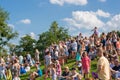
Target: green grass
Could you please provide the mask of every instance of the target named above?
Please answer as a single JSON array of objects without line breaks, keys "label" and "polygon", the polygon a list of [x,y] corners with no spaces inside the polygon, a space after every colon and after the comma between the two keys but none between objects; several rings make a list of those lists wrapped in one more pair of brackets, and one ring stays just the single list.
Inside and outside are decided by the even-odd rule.
[{"label": "green grass", "polygon": [[[68,66],[70,69],[75,66],[75,60],[73,59],[69,59],[67,63],[63,66],[62,67],[63,70],[64,66]],[[21,80],[27,80],[31,72],[35,71],[35,67],[32,67],[30,72],[29,72],[26,74],[20,76]],[[97,61],[95,60],[93,61],[91,61],[91,72],[95,71],[93,72],[95,72],[97,67],[97,63],[96,65]],[[39,77],[35,80],[44,80],[44,74],[42,77]],[[41,65],[41,69],[43,70],[44,69],[44,65]],[[48,78],[47,80],[52,80]],[[42,64],[43,64],[43,63],[42,62]],[[91,74],[90,75],[91,77]]]}]

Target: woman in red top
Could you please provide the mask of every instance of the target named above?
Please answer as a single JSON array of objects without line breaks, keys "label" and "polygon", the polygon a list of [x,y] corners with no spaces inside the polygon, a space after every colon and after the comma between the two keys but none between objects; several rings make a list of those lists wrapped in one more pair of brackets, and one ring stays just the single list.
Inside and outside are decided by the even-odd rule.
[{"label": "woman in red top", "polygon": [[83,74],[85,78],[89,78],[90,66],[90,60],[88,56],[87,57],[87,52],[83,52],[82,61],[82,66]]}]

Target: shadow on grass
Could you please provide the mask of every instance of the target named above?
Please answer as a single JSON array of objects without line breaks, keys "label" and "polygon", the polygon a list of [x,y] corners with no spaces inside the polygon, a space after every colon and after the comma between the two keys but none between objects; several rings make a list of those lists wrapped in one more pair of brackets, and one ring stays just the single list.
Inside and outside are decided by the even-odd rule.
[{"label": "shadow on grass", "polygon": [[73,63],[71,62],[75,62],[75,59],[69,59],[67,63],[68,64]]}]

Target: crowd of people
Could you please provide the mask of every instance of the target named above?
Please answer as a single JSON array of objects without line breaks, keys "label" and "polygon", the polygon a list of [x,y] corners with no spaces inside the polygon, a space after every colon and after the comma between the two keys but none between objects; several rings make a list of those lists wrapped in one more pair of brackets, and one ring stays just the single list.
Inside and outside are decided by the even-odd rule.
[{"label": "crowd of people", "polygon": [[20,56],[15,55],[15,53],[12,54],[7,56],[7,57],[2,56],[1,58],[0,56],[0,80],[21,80],[20,77],[20,75],[25,74],[29,72],[30,72],[32,66],[35,67],[36,70],[33,72],[32,71],[28,77],[28,80],[33,80],[37,77],[43,76],[42,75],[42,70],[40,68],[39,56],[39,52],[37,48],[36,50],[35,55],[35,59],[34,57],[33,59],[29,53],[26,54],[26,56],[18,55]]},{"label": "crowd of people", "polygon": [[[0,79],[9,80],[20,80],[20,77],[18,77],[22,74],[25,74],[30,71],[31,66],[35,66],[36,68],[36,70],[30,73],[29,77],[28,75],[28,80],[34,80],[38,77],[42,77],[44,71],[44,79],[42,80],[47,80],[47,78],[50,78],[52,80],[83,80],[81,79],[88,80],[92,80],[96,79],[101,80],[112,80],[113,78],[117,80],[119,80],[120,78],[120,66],[119,62],[120,48],[120,38],[117,34],[116,32],[112,32],[106,33],[108,34],[103,33],[100,35],[98,34],[97,27],[96,27],[91,31],[95,31],[94,32],[91,36],[87,37],[82,36],[82,33],[81,33],[76,37],[72,37],[72,38],[65,41],[60,41],[57,45],[56,43],[52,44],[48,47],[46,49],[44,53],[44,66],[45,66],[44,70],[41,70],[40,65],[39,52],[37,48],[35,52],[35,57],[36,58],[32,57],[28,52],[26,56],[22,56],[22,55],[17,56],[14,54],[11,56],[4,57],[0,57]],[[76,61],[72,68],[68,66],[64,66],[68,61],[70,59],[75,59]],[[93,66],[91,66],[91,62],[94,61],[96,61],[96,66],[97,64],[96,71],[97,72],[92,72],[90,71]],[[91,72],[92,74],[91,79],[90,76]]]}]

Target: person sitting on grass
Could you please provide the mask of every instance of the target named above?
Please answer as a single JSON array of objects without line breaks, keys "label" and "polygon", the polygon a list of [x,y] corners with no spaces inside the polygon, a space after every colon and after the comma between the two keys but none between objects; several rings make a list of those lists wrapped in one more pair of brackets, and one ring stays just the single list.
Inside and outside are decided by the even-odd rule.
[{"label": "person sitting on grass", "polygon": [[36,65],[35,63],[35,66],[37,70],[38,71],[36,71],[39,77],[42,76],[42,71],[38,62]]},{"label": "person sitting on grass", "polygon": [[82,75],[82,63],[83,62],[79,61],[72,66],[75,67],[78,69],[80,75],[81,73]]},{"label": "person sitting on grass", "polygon": [[36,79],[38,75],[36,72],[32,72],[29,77],[28,80],[36,80]]},{"label": "person sitting on grass", "polygon": [[112,69],[115,71],[117,72],[114,74],[114,77],[117,78],[115,79],[120,78],[120,67],[119,60],[117,58],[114,63],[115,63],[115,65]]},{"label": "person sitting on grass", "polygon": [[82,74],[82,64],[80,60],[78,63],[78,66],[77,66],[80,74]]},{"label": "person sitting on grass", "polygon": [[25,74],[26,72],[26,71],[23,64],[21,64],[20,70],[20,74]]},{"label": "person sitting on grass", "polygon": [[25,71],[28,72],[30,71],[30,65],[28,63],[25,68]]},{"label": "person sitting on grass", "polygon": [[71,75],[70,74],[71,80],[79,80],[77,78],[79,77],[77,77],[79,73],[77,73],[76,68],[72,68]]},{"label": "person sitting on grass", "polygon": [[112,57],[109,61],[110,65],[110,68],[113,68],[115,66],[114,61],[114,59]]},{"label": "person sitting on grass", "polygon": [[42,69],[41,71],[40,67],[38,63],[36,64],[35,65],[35,66],[37,70],[31,73],[28,80],[36,80],[37,77],[41,77],[42,75]]},{"label": "person sitting on grass", "polygon": [[60,79],[61,80],[69,80],[71,72],[70,71],[68,66],[67,65],[64,69],[64,71],[63,71],[61,76]]},{"label": "person sitting on grass", "polygon": [[16,72],[13,78],[13,80],[21,80],[17,73]]}]

